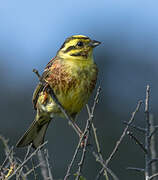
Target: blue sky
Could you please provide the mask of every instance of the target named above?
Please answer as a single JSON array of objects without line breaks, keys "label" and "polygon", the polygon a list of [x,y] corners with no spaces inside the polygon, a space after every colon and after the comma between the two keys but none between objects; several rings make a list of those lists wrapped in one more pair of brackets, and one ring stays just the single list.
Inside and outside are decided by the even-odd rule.
[{"label": "blue sky", "polygon": [[125,54],[129,53],[129,57],[132,54],[139,54],[140,56],[139,61],[148,61],[148,59],[141,58],[141,54],[145,52],[150,55],[150,63],[155,60],[158,55],[157,51],[158,43],[158,25],[157,21],[158,17],[158,13],[157,9],[158,3],[157,1],[127,0],[118,0],[120,1],[112,0],[108,1],[102,0],[99,1],[95,0],[87,0],[75,1],[71,0],[67,1],[51,0],[44,1],[38,0],[33,1],[9,0],[3,1],[1,0],[0,11],[0,20],[1,24],[0,29],[0,66],[11,73],[3,75],[10,81],[15,80],[18,76],[19,80],[24,80],[30,82],[30,77],[32,80],[32,69],[36,68],[42,71],[50,59],[55,56],[56,52],[63,42],[65,38],[74,34],[82,34],[87,35],[96,40],[102,41],[102,45],[95,51],[99,53],[102,51],[109,53],[113,53],[120,57],[123,61]]}]

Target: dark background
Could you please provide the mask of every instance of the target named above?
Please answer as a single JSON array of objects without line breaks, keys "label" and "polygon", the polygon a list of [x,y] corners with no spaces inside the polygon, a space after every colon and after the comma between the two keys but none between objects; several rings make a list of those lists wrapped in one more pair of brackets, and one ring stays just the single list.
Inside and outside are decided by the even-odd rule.
[{"label": "dark background", "polygon": [[[111,1],[82,0],[77,2],[72,0],[68,1],[59,1],[55,0],[41,1],[24,1],[16,0],[12,1],[1,1],[0,6],[0,101],[0,111],[1,117],[0,134],[10,139],[10,145],[15,145],[18,139],[28,127],[34,118],[34,112],[31,100],[33,92],[38,81],[36,76],[32,73],[32,69],[36,67],[41,73],[48,62],[56,53],[59,48],[67,37],[75,34],[83,34],[103,43],[95,49],[94,56],[100,70],[99,75],[98,86],[100,83],[102,90],[100,96],[100,102],[96,110],[94,122],[98,130],[98,136],[100,140],[102,152],[105,158],[107,158],[121,134],[124,127],[123,121],[129,120],[131,113],[135,108],[138,101],[145,98],[146,85],[149,84],[151,88],[150,109],[154,115],[155,123],[157,123],[158,113],[158,69],[158,20],[157,1],[127,0]],[[63,177],[78,142],[78,138],[65,119],[58,119],[49,126],[46,138],[48,141],[48,148],[50,156],[50,163],[52,167],[54,177],[58,179]],[[144,179],[139,173],[127,171],[126,167],[131,166],[140,167],[144,167],[143,153],[137,145],[126,137],[123,142],[115,158],[111,161],[110,166],[120,179],[137,180]],[[89,180],[94,178],[100,167],[89,153],[86,159],[86,166],[84,170],[85,177]],[[144,106],[136,116],[136,124],[144,126]],[[86,109],[82,111],[78,119],[78,122],[83,128],[87,117]],[[24,149],[15,149],[17,156],[23,157]],[[0,162],[4,159],[3,149],[1,147],[0,152]],[[89,103],[92,104],[93,97]],[[143,137],[138,133],[139,138]]]}]

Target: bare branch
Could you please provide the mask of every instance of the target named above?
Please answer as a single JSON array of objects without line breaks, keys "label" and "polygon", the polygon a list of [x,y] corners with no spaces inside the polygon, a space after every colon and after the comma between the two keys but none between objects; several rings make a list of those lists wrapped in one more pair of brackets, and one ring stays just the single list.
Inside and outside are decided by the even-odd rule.
[{"label": "bare branch", "polygon": [[86,153],[88,140],[90,129],[90,125],[91,127],[90,122],[87,121],[87,125],[85,131],[87,131],[84,141],[83,150],[80,162],[78,164],[78,168],[77,175],[75,179],[78,180],[79,180],[80,176],[81,176],[81,172],[83,167],[83,164],[85,160]]},{"label": "bare branch", "polygon": [[131,118],[128,123],[123,132],[119,140],[117,141],[115,146],[112,152],[109,157],[106,161],[106,165],[108,165],[108,164],[115,154],[117,152],[118,148],[126,134],[128,130],[130,124],[132,124],[134,120],[136,114],[139,110],[142,103],[142,101],[139,101],[135,110],[132,114]]},{"label": "bare branch", "polygon": [[153,159],[149,161],[149,165],[151,165],[153,163],[158,162],[158,158],[154,158],[156,159]]},{"label": "bare branch", "polygon": [[30,174],[36,169],[39,167],[40,167],[41,164],[40,163],[38,164],[31,169],[27,172],[24,174],[25,179],[29,174]]},{"label": "bare branch", "polygon": [[[81,137],[77,146],[75,152],[71,161],[68,167],[67,172],[64,178],[64,180],[67,180],[70,175],[70,171],[74,161],[78,153],[78,151],[80,147],[82,141],[84,140],[85,136],[87,136],[87,141],[88,139],[88,138],[91,126],[92,121],[94,116],[94,112],[97,104],[98,103],[98,99],[101,88],[100,89],[100,85],[97,90],[97,92],[94,100],[94,104],[93,104],[91,112],[90,111],[89,109],[89,118],[88,118],[86,126],[84,132]],[[80,174],[83,162],[82,164],[83,161],[84,163],[85,152],[83,152],[81,162],[80,160],[81,164],[79,164],[79,166],[78,173],[76,178],[80,177]],[[85,151],[84,149],[83,151]]]},{"label": "bare branch", "polygon": [[136,142],[135,143],[139,145],[140,147],[144,152],[145,153],[147,153],[147,151],[144,146],[137,138],[137,137],[134,136],[132,132],[127,131],[127,136],[128,134],[131,138],[132,139]]},{"label": "bare branch", "polygon": [[158,130],[158,128],[154,128],[154,129],[151,133],[149,138],[151,139],[154,134],[156,134],[156,133]]},{"label": "bare branch", "polygon": [[151,180],[156,177],[158,176],[158,173],[156,173],[148,178],[150,179],[148,180]]},{"label": "bare branch", "polygon": [[[138,112],[142,103],[142,101],[139,101],[135,110],[132,114],[132,115],[127,125],[124,129],[122,134],[118,141],[117,141],[115,146],[112,152],[109,157],[106,161],[106,164],[107,166],[115,154],[118,150],[119,146],[124,138],[127,132],[130,125],[131,124],[133,123],[136,113]],[[97,176],[98,180],[101,174],[102,174],[104,169],[102,168],[99,172]]]},{"label": "bare branch", "polygon": [[125,168],[128,170],[132,170],[140,172],[144,172],[144,169],[140,168],[130,167]]},{"label": "bare branch", "polygon": [[78,144],[76,148],[72,159],[68,167],[67,172],[64,178],[64,180],[67,180],[70,175],[70,171],[75,159],[76,159],[76,157],[78,153],[82,140],[83,141],[85,134],[83,133],[82,137],[80,139]]},{"label": "bare branch", "polygon": [[141,128],[141,127],[130,124],[128,122],[124,121],[124,124],[129,125],[129,127],[130,127],[137,130],[138,131],[144,133],[146,132],[146,129],[145,128]]},{"label": "bare branch", "polygon": [[146,92],[145,107],[145,114],[146,126],[145,141],[145,148],[147,151],[147,153],[145,155],[145,180],[149,180],[150,169],[149,165],[150,159],[150,126],[149,111],[149,97],[150,89],[149,85],[147,85]]},{"label": "bare branch", "polygon": [[98,98],[100,93],[101,88],[100,87],[100,85],[97,90],[96,97],[95,95],[94,103],[92,107],[91,112],[88,106],[87,107],[89,115],[89,119],[87,121],[87,125],[85,129],[86,133],[87,131],[86,135],[84,145],[83,151],[80,162],[78,165],[79,166],[76,178],[76,180],[79,180],[81,172],[85,158],[87,145],[88,139],[92,124],[93,116],[94,118],[94,113],[96,106],[98,102]]},{"label": "bare branch", "polygon": [[[28,146],[26,154],[23,161],[25,161],[29,154],[32,146],[32,143]],[[23,167],[21,167],[21,169],[19,171],[18,177],[20,180],[20,176],[23,169]]]},{"label": "bare branch", "polygon": [[40,148],[41,149],[46,143],[47,145],[47,141],[45,142],[36,149],[27,159],[20,164],[11,176],[9,176],[7,180],[11,179],[25,164],[35,155],[36,155],[36,154]]},{"label": "bare branch", "polygon": [[44,156],[43,157],[43,153],[40,149],[37,153],[38,158],[39,162],[41,165],[40,164],[41,169],[41,173],[44,180],[47,180],[48,178],[48,172],[47,167]]},{"label": "bare branch", "polygon": [[150,160],[149,165],[151,165],[151,174],[153,174],[157,172],[157,167],[155,163],[152,163],[158,161],[158,158],[156,158],[157,156],[156,147],[156,143],[155,134],[158,128],[155,128],[154,125],[154,119],[152,114],[150,114],[149,119],[150,119],[151,127],[151,132],[152,132],[149,138],[150,138],[150,145],[151,159],[153,160]]},{"label": "bare branch", "polygon": [[[99,142],[97,135],[97,130],[94,126],[94,123],[92,123],[92,127],[94,135],[94,137],[97,149],[97,152],[100,158],[103,159],[101,152],[101,150]],[[108,175],[106,169],[104,169],[104,173],[106,180],[109,180]],[[104,163],[105,163],[105,162],[104,161]]]},{"label": "bare branch", "polygon": [[9,157],[13,150],[13,147],[11,147],[11,148],[7,155],[5,159],[0,167],[0,172],[1,172],[4,166],[9,158]]},{"label": "bare branch", "polygon": [[7,157],[5,158],[7,158],[3,163],[2,165],[0,169],[4,166],[3,164],[5,164],[5,163],[7,160],[8,159],[12,165],[13,163],[13,147],[9,148],[8,144],[8,140],[4,137],[1,135],[0,134],[0,139],[2,142],[5,148],[5,153]]},{"label": "bare branch", "polygon": [[32,167],[34,178],[34,180],[37,180],[37,172],[36,174],[35,167],[36,167],[32,156],[31,161]]},{"label": "bare branch", "polygon": [[49,180],[53,180],[53,178],[50,166],[49,161],[49,156],[47,148],[45,151],[46,155],[45,157],[47,165],[48,170]]},{"label": "bare branch", "polygon": [[[105,170],[112,176],[113,180],[119,180],[119,178],[114,174],[112,170],[107,167],[105,161],[93,151],[93,155],[96,159],[96,161],[97,161],[103,166],[103,170]],[[97,177],[96,177],[96,180],[99,178]]]}]

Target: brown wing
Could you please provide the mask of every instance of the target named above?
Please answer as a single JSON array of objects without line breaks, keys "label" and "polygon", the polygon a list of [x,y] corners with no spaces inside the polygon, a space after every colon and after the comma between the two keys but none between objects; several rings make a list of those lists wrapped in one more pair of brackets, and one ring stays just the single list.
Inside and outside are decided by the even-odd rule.
[{"label": "brown wing", "polygon": [[[34,91],[32,99],[32,101],[35,111],[37,109],[36,106],[37,101],[40,93],[46,88],[47,84],[45,81],[42,82],[44,83],[39,82],[39,84],[37,85],[35,90]],[[55,58],[51,59],[51,60],[47,65],[42,75],[42,79],[45,80],[46,78],[49,74],[49,69],[52,65],[54,61]]]}]

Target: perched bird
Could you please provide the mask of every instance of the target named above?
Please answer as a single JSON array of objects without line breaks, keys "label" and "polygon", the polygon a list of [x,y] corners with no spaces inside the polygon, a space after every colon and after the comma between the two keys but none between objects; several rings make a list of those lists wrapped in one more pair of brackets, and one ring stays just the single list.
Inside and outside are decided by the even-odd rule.
[{"label": "perched bird", "polygon": [[35,119],[29,128],[22,137],[21,137],[16,146],[19,147],[23,147],[28,145],[32,143],[32,147],[36,148],[44,142],[44,137],[48,126],[52,118],[56,116],[64,116],[53,99],[50,95],[48,85],[52,88],[58,100],[66,111],[72,118],[74,121],[76,116],[87,102],[95,86],[97,78],[98,70],[96,65],[93,59],[93,48],[99,45],[100,43],[99,41],[91,40],[89,37],[81,35],[75,35],[66,39],[54,58],[48,63],[42,75],[42,79],[43,79],[45,83],[39,83],[34,91],[32,100],[35,110],[37,111]]}]

